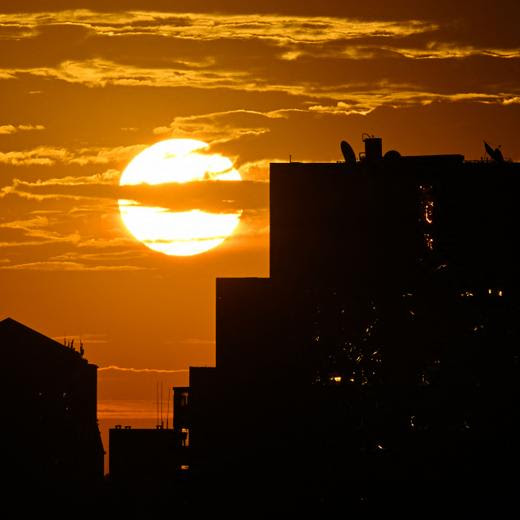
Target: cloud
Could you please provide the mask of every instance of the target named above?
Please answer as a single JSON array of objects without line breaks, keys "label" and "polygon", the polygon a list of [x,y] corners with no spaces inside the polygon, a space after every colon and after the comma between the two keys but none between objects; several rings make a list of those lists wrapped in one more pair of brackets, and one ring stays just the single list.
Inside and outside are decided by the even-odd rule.
[{"label": "cloud", "polygon": [[[366,114],[380,106],[402,107],[436,101],[466,101],[505,104],[519,95],[518,88],[503,78],[494,83],[476,85],[465,75],[459,78],[460,88],[452,81],[447,90],[440,85],[444,92],[435,92],[435,86],[443,76],[431,77],[421,83],[419,71],[415,82],[397,80],[402,76],[410,77],[409,67],[402,64],[402,60],[395,60],[399,67],[391,69],[388,75],[396,80],[363,78],[353,81],[355,70],[349,75],[340,60],[334,60],[339,70],[333,74],[322,62],[314,60],[303,70],[298,69],[297,77],[278,67],[264,72],[246,66],[233,70],[220,69],[200,70],[170,67],[147,67],[123,64],[99,58],[80,61],[67,60],[56,66],[9,70],[14,75],[21,73],[95,87],[105,87],[111,85],[216,89],[220,88],[251,93],[276,93],[290,96],[295,105],[282,110],[260,112],[242,109],[191,116],[178,116],[168,125],[153,128],[156,135],[174,134],[191,136],[194,132],[215,143],[262,135],[269,132],[270,121],[287,113],[308,109],[305,104],[315,105],[314,112],[332,112],[330,108],[323,110],[333,101],[349,105],[349,109],[335,110],[336,114]],[[59,162],[82,165],[93,164],[107,164],[112,161],[135,155],[142,144],[128,147],[69,150],[52,147],[41,147],[32,150],[0,152],[0,163],[15,165],[53,165]],[[314,65],[324,73],[312,75],[306,70]],[[435,50],[430,50],[415,62],[423,62]],[[229,121],[219,129],[215,120]],[[370,76],[382,76],[377,70],[370,69]],[[387,57],[385,71],[392,59]],[[348,75],[349,81],[340,80]],[[477,87],[482,92],[474,92]]]},{"label": "cloud", "polygon": [[58,161],[65,161],[67,156],[67,151],[63,148],[58,148],[41,146],[30,150],[18,151],[0,152],[0,164],[8,164],[14,166],[43,165],[48,166],[52,166]]},{"label": "cloud", "polygon": [[[96,239],[80,242],[77,246],[80,250],[69,251],[65,253],[51,257],[48,261],[59,262],[89,263],[110,262],[116,262],[120,263],[144,258],[145,254],[141,249],[119,249],[114,244],[129,246],[135,246],[135,240],[125,237],[114,240],[100,240],[105,246],[101,246]],[[86,250],[94,248],[94,252],[86,252]],[[98,243],[94,246],[93,247],[92,242]],[[108,249],[104,252],[102,248]]]},{"label": "cloud", "polygon": [[111,148],[107,147],[88,147],[77,149],[70,149],[62,147],[42,146],[27,150],[20,150],[4,152],[0,152],[0,164],[7,164],[13,166],[31,166],[35,165],[44,166],[53,166],[58,163],[83,166],[91,164],[100,165],[129,160],[147,146],[138,144],[136,145],[120,146]]},{"label": "cloud", "polygon": [[21,186],[41,187],[48,186],[71,186],[94,185],[113,185],[117,183],[121,174],[120,170],[112,169],[108,169],[108,170],[98,173],[86,176],[69,176],[53,178],[31,182],[18,180]]},{"label": "cloud", "polygon": [[153,132],[158,135],[166,134],[177,137],[189,137],[195,134],[201,139],[207,141],[213,145],[227,143],[245,137],[253,137],[270,132],[270,120],[279,119],[287,119],[293,112],[305,112],[305,109],[292,108],[288,109],[280,109],[262,112],[254,110],[239,109],[187,116],[177,116],[168,126],[154,127]]},{"label": "cloud", "polygon": [[[73,200],[90,199],[106,200],[114,204],[121,199],[133,201],[142,205],[166,208],[177,211],[186,211],[197,209],[216,213],[237,211],[245,209],[255,210],[266,207],[268,202],[268,185],[262,181],[247,180],[239,181],[199,181],[183,183],[166,183],[158,185],[145,184],[122,186],[117,185],[118,172],[113,169],[103,173],[88,176],[53,178],[44,181],[40,180],[31,182],[14,178],[11,184],[2,188],[0,196],[14,195],[39,201],[51,199],[69,199]],[[30,225],[31,229],[38,223],[41,227],[48,224],[48,218],[40,216],[24,222],[25,226]],[[36,236],[33,231],[29,236]]]},{"label": "cloud", "polygon": [[[5,222],[0,223],[0,229],[7,229],[21,231],[24,238],[29,238],[29,240],[19,240],[8,242],[0,242],[0,247],[15,247],[40,245],[52,243],[70,243],[77,244],[80,240],[80,236],[78,232],[64,234],[48,229],[51,223],[48,217],[39,215],[35,217]],[[9,268],[15,268],[13,265]]]},{"label": "cloud", "polygon": [[74,340],[77,347],[81,341],[84,345],[91,344],[104,344],[108,343],[108,339],[106,334],[92,333],[83,333],[81,334],[66,334],[64,339],[63,335],[59,336],[55,336],[52,338],[56,341],[61,342],[65,339],[70,340]]},{"label": "cloud", "polygon": [[43,27],[54,25],[74,25],[88,29],[93,34],[110,37],[156,35],[166,38],[173,38],[201,40],[232,39],[264,39],[281,43],[294,42],[309,42],[316,43],[357,38],[361,36],[376,36],[380,37],[403,36],[435,30],[438,26],[434,23],[417,20],[366,20],[341,17],[313,16],[299,16],[268,14],[259,15],[255,14],[183,13],[156,12],[152,11],[100,12],[83,10],[30,13],[12,13],[0,14],[0,28],[11,28],[11,33],[5,38],[35,38]]},{"label": "cloud", "polygon": [[107,371],[127,372],[134,373],[164,373],[168,374],[177,373],[182,373],[189,372],[189,369],[167,369],[145,368],[136,368],[122,367],[114,365],[109,365],[111,366],[99,367],[98,372]]},{"label": "cloud", "polygon": [[520,104],[520,96],[514,96],[503,101],[503,104],[506,105],[516,104]]},{"label": "cloud", "polygon": [[24,74],[50,79],[64,81],[68,83],[85,85],[89,87],[104,87],[109,85],[130,86],[179,87],[218,88],[222,87],[233,88],[244,88],[248,90],[255,90],[255,84],[248,81],[249,75],[246,71],[216,70],[201,70],[194,68],[190,69],[185,67],[147,67],[118,63],[110,60],[98,58],[93,58],[81,61],[67,60],[54,67],[38,67],[16,68],[0,70],[0,78],[12,79]]},{"label": "cloud", "polygon": [[414,48],[410,47],[406,48],[383,46],[380,49],[389,51],[400,55],[406,58],[415,59],[459,59],[474,56],[486,56],[503,59],[516,59],[520,58],[520,47],[514,48],[493,48],[479,47],[472,45],[463,45],[451,43],[428,42],[424,47]]},{"label": "cloud", "polygon": [[165,344],[181,343],[181,344],[190,345],[215,345],[215,340],[211,340],[198,338],[188,338],[178,342],[174,342],[170,340],[166,341],[165,340]]},{"label": "cloud", "polygon": [[[91,10],[79,9],[50,12],[0,14],[0,28],[4,40],[32,40],[38,42],[57,31],[65,32],[67,39],[74,30],[80,41],[97,39],[105,43],[107,39],[146,39],[155,38],[165,42],[172,40],[184,42],[246,41],[263,42],[280,50],[277,54],[280,59],[291,61],[317,52],[322,56],[328,52],[343,54],[354,59],[369,59],[378,55],[378,50],[386,50],[411,59],[462,57],[480,55],[504,58],[517,58],[520,54],[517,42],[512,42],[512,46],[503,45],[512,39],[504,38],[496,31],[495,42],[489,42],[484,30],[494,26],[488,9],[485,28],[470,13],[461,20],[454,15],[450,21],[437,19],[440,13],[431,12],[410,18],[410,9],[400,12],[396,9],[393,17],[379,9],[380,16],[315,16],[262,13],[240,14],[146,11],[98,12]],[[210,55],[188,59],[178,58],[177,64],[193,69],[210,65],[214,61]],[[12,77],[13,72],[3,71],[4,77]],[[413,13],[421,13],[417,8]]]},{"label": "cloud", "polygon": [[269,186],[266,182],[252,181],[200,181],[185,183],[171,183],[152,186],[148,185],[122,186],[118,189],[122,199],[138,201],[141,205],[167,208],[178,211],[188,211],[194,209],[199,209],[215,213],[240,211],[244,209],[253,210],[267,207]]},{"label": "cloud", "polygon": [[[101,238],[98,237],[94,238],[84,239],[79,243],[77,245],[78,248],[103,249],[111,248],[115,248],[123,246],[127,246],[130,244],[135,244],[135,240],[132,239],[125,236],[117,236],[119,237]],[[119,251],[117,254],[121,255],[127,254],[130,252],[124,251]],[[108,257],[109,253],[103,253]],[[115,257],[116,253],[110,253]],[[132,254],[136,254],[135,252]]]},{"label": "cloud", "polygon": [[496,94],[480,92],[464,92],[449,94],[395,89],[388,87],[373,91],[349,93],[345,101],[340,101],[333,105],[309,105],[309,110],[317,113],[346,116],[354,114],[367,115],[377,108],[384,107],[398,108],[398,107],[423,106],[438,102],[471,102],[484,104],[511,105],[517,97],[509,93],[500,93]]},{"label": "cloud", "polygon": [[286,162],[286,159],[278,158],[267,158],[254,161],[249,161],[242,163],[238,169],[242,177],[242,178],[254,181],[264,181],[264,182],[269,180],[269,171],[270,163],[282,162]]},{"label": "cloud", "polygon": [[134,419],[153,419],[157,420],[157,403],[151,400],[144,400],[136,399],[132,400],[124,399],[99,399],[97,411],[98,419],[102,420],[111,419],[117,419],[122,421]]},{"label": "cloud", "polygon": [[[178,116],[167,126],[157,127],[153,129],[154,134],[159,135],[167,134],[172,136],[181,137],[188,137],[196,134],[201,139],[213,143],[223,143],[238,139],[245,136],[253,136],[262,134],[270,131],[268,127],[255,125],[253,120],[264,119],[268,119],[276,116],[270,116],[269,113],[265,113],[249,110],[239,109],[229,111],[190,116]],[[240,116],[242,120],[250,119],[250,125],[241,125],[236,122],[237,116]],[[232,121],[233,115],[235,120]]]},{"label": "cloud", "polygon": [[57,261],[39,261],[37,262],[33,262],[1,266],[0,265],[0,270],[19,270],[42,271],[89,271],[93,272],[114,271],[136,271],[150,269],[146,267],[131,265],[88,265],[75,262]]},{"label": "cloud", "polygon": [[12,134],[25,131],[44,130],[46,126],[40,125],[25,124],[15,125],[10,124],[6,125],[0,125],[0,135]]},{"label": "cloud", "polygon": [[97,199],[101,202],[106,202],[106,199],[117,199],[117,185],[121,172],[118,170],[110,169],[103,172],[86,176],[67,176],[43,180],[39,179],[35,181],[26,181],[16,178],[12,180],[10,185],[5,186],[0,189],[0,199],[10,195],[15,195],[26,199],[40,201],[56,199],[72,200],[76,201],[86,199],[91,203],[87,208],[73,208],[71,212],[91,212],[101,209],[92,205],[93,199]]}]

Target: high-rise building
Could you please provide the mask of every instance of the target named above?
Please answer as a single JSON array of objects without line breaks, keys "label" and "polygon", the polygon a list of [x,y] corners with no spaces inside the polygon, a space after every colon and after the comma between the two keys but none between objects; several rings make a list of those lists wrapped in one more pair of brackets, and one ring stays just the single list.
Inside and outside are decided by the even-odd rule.
[{"label": "high-rise building", "polygon": [[323,493],[342,483],[380,480],[478,478],[499,477],[518,464],[520,356],[517,231],[520,219],[516,199],[520,182],[520,165],[495,156],[493,160],[465,161],[463,155],[403,156],[392,150],[383,155],[381,139],[366,137],[365,152],[359,161],[345,143],[345,163],[287,163],[270,165],[270,278],[217,279],[216,340],[216,368],[191,368],[188,411],[184,410],[183,428],[189,428],[192,472],[199,475],[216,475],[231,479],[255,478],[265,482],[299,481],[300,488]]}]

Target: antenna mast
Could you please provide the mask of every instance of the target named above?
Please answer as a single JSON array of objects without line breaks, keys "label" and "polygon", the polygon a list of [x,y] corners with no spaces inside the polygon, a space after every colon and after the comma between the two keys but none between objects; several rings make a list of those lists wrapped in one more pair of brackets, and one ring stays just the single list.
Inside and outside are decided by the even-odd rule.
[{"label": "antenna mast", "polygon": [[168,384],[167,406],[167,411],[166,409],[167,414],[166,419],[166,429],[168,429],[169,425],[169,420],[170,394],[170,387]]},{"label": "antenna mast", "polygon": [[159,383],[156,381],[156,422],[156,426],[158,426],[159,422],[159,391],[158,387]]},{"label": "antenna mast", "polygon": [[160,424],[161,430],[163,427],[163,383],[161,380],[160,385]]}]

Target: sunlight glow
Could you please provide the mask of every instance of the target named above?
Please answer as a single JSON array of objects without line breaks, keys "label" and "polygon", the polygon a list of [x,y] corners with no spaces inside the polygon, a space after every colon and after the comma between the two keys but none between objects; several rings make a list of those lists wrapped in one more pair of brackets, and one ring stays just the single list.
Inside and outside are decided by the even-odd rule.
[{"label": "sunlight glow", "polygon": [[[228,213],[209,213],[198,207],[188,211],[177,212],[162,207],[143,206],[134,201],[119,199],[119,206],[122,219],[125,225],[134,237],[152,250],[169,255],[185,256],[195,255],[209,250],[221,244],[237,227],[242,212]],[[142,184],[155,185],[174,182],[182,183],[218,180],[242,180],[229,158],[216,154],[205,153],[209,146],[201,141],[190,139],[171,139],[154,144],[136,156],[129,164],[121,176],[120,185],[137,185]]]}]

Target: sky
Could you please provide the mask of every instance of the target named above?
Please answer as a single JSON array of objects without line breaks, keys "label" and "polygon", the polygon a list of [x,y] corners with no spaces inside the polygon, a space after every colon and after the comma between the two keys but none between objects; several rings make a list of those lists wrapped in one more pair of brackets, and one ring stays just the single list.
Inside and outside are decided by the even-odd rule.
[{"label": "sky", "polygon": [[[460,153],[475,161],[484,155],[482,139],[502,148],[504,157],[520,161],[520,34],[518,30],[519,1],[349,1],[206,1],[27,0],[0,4],[0,320],[9,316],[53,338],[82,338],[88,359],[99,367],[99,417],[107,421],[155,420],[157,383],[187,385],[188,367],[215,365],[215,277],[269,276],[269,163],[281,161],[341,161],[340,141],[346,138],[359,153],[363,131],[383,138],[383,150],[396,149],[403,154]],[[151,251],[129,233],[122,223],[117,202],[123,193],[118,180],[129,161],[146,147],[170,137],[198,139],[209,143],[211,152],[229,157],[244,181],[225,190],[169,186],[142,189],[132,195],[171,209],[242,210],[239,228],[220,247],[194,257],[174,257]]]}]

